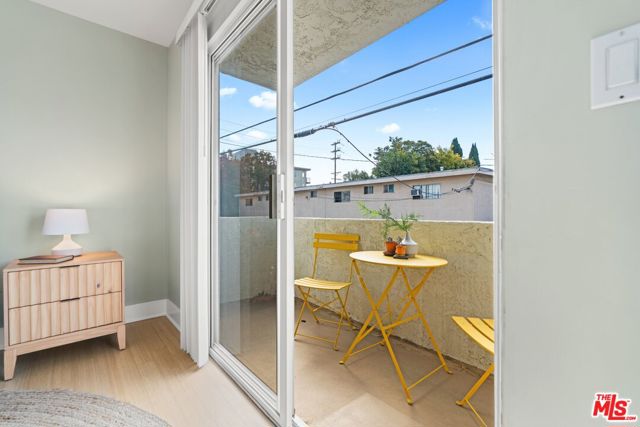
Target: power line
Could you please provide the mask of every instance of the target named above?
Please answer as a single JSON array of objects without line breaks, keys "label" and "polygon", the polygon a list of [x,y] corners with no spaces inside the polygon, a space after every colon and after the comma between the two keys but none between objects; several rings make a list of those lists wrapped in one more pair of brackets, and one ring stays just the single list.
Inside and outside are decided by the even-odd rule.
[{"label": "power line", "polygon": [[335,116],[307,125],[302,126],[297,129],[304,129],[318,125],[327,121],[331,121],[346,116],[344,115],[352,114],[371,108],[417,93],[463,78],[493,68],[493,66],[489,66],[470,72],[436,83],[390,98],[384,100],[370,105]]},{"label": "power line", "polygon": [[[333,160],[333,157],[315,155],[298,153],[294,153],[294,156],[313,158],[324,159],[329,160]],[[354,162],[369,162],[363,159],[343,158],[339,159],[343,161]],[[219,141],[223,144],[238,147],[243,150],[245,146],[244,145],[232,143],[225,141]],[[270,150],[262,149],[262,151],[273,153],[278,153],[274,150]],[[227,151],[220,153],[222,154],[229,151]]]},{"label": "power line", "polygon": [[[436,200],[442,196],[450,195],[454,192],[447,192],[443,193],[431,193],[431,195],[435,197],[431,198],[421,198],[417,199],[412,197],[407,197],[390,199],[374,198],[368,198],[350,197],[350,201],[355,202],[394,202],[398,201],[419,200]],[[335,197],[318,195],[313,198],[316,198],[326,200],[334,200]],[[313,191],[311,190],[303,190],[305,187],[297,187],[296,191]]]},{"label": "power line", "polygon": [[[353,116],[345,118],[336,122],[330,122],[324,125],[295,133],[293,138],[301,138],[309,136],[321,130],[334,127],[341,124],[356,120],[385,111],[392,109],[428,98],[455,90],[481,82],[492,78],[494,74],[488,74],[483,76],[454,85],[450,86],[396,103]],[[276,138],[243,147],[243,149],[252,148],[271,143],[276,141]],[[241,150],[239,149],[235,150],[230,150],[233,152]]]},{"label": "power line", "polygon": [[387,110],[392,109],[411,103],[424,99],[452,91],[484,81],[492,78],[493,74],[489,74],[461,83],[419,96],[376,109],[340,120],[335,122],[331,122],[325,126],[321,126],[318,128],[300,132],[297,135],[298,138],[310,135],[323,128],[332,127],[362,118],[382,112]]},{"label": "power line", "polygon": [[[329,127],[321,130],[330,130],[338,133],[360,154],[376,167],[378,167],[378,163],[377,163],[364,154],[354,143],[350,141],[351,140],[339,130],[334,127]],[[413,189],[413,186],[407,184],[394,175],[391,175],[392,178],[401,184]]]},{"label": "power line", "polygon": [[[490,34],[471,41],[435,55],[424,59],[409,65],[392,71],[347,89],[317,100],[297,108],[292,111],[296,112],[351,92],[358,89],[411,69],[434,60],[471,46],[491,38],[493,34]],[[245,127],[233,132],[227,134],[221,137],[222,138],[227,137],[232,135],[272,121],[277,117],[273,117]]]},{"label": "power line", "polygon": [[[294,156],[298,156],[323,159],[333,160],[333,157],[321,156],[316,155],[300,154],[294,154]],[[341,158],[339,159],[343,161],[360,162],[367,162],[367,160],[359,159],[345,158]]]},{"label": "power line", "polygon": [[[345,116],[346,115],[355,113],[384,104],[388,102],[430,89],[474,74],[491,69],[494,66],[489,66],[456,76],[452,78],[435,83],[412,91],[365,106],[336,116],[318,121],[308,125],[301,126],[295,130],[300,130],[312,127],[325,122],[334,120]],[[253,139],[264,140],[254,135],[249,135],[247,132],[242,134]],[[237,131],[233,131],[224,128],[220,128],[221,130],[235,134],[241,132],[241,130]],[[225,121],[243,126],[246,126],[241,123],[228,120],[223,120]],[[226,135],[221,137],[221,139],[227,137]],[[235,145],[241,148],[241,145]]]},{"label": "power line", "polygon": [[[302,138],[312,135],[321,130],[331,130],[341,135],[358,153],[375,166],[378,164],[372,160],[359,149],[356,145],[351,142],[349,138],[340,131],[335,126],[395,108],[424,99],[475,84],[492,78],[493,74],[488,74],[483,76],[429,93],[373,110],[354,116],[343,119],[337,122],[331,122],[321,126],[307,130],[295,133],[293,138]],[[445,194],[454,192],[459,193],[470,190],[475,181],[475,177],[480,170],[479,166],[470,180],[468,185],[451,191]],[[270,143],[276,141],[276,138],[271,140],[265,141],[248,146],[244,146],[243,149],[252,148]],[[396,175],[391,177],[403,185],[413,189],[413,187],[399,179]],[[230,152],[238,151],[240,150],[230,150]]]},{"label": "power line", "polygon": [[[220,118],[220,121],[223,121],[234,125],[241,126],[247,126],[246,123],[242,123],[235,121],[234,121],[227,119]],[[258,130],[260,130],[264,132],[269,133],[273,131],[273,129],[262,128],[254,127]],[[225,129],[221,128],[220,130],[227,132],[236,132],[230,129]]]},{"label": "power line", "polygon": [[[376,167],[378,167],[378,164],[363,153],[344,133],[334,127],[327,127],[319,130],[330,130],[335,132],[342,136],[357,152]],[[451,191],[443,193],[438,193],[441,195],[456,193],[460,193],[464,191],[470,191],[472,186],[474,185],[476,176],[481,169],[478,164],[478,167],[470,179],[468,184],[462,187],[458,188],[452,188]],[[422,197],[424,194],[421,188],[415,189],[415,187],[406,183],[394,175],[388,175],[392,178],[401,184],[413,190],[417,190]]]},{"label": "power line", "polygon": [[[348,112],[331,118],[316,122],[310,125],[302,126],[296,130],[301,130],[338,118],[343,117],[347,114],[359,112],[365,109],[377,106],[391,101],[397,99],[435,87],[439,86],[446,83],[457,80],[464,77],[492,68],[492,66],[488,66],[483,68],[448,79],[398,96],[381,101],[377,103]],[[250,147],[245,145],[227,143],[226,141],[222,143],[239,147]],[[273,138],[266,140],[262,139],[261,142],[269,143],[274,142],[277,138]],[[243,133],[245,135],[254,139],[259,139],[261,138]],[[222,130],[229,131],[228,129],[221,128]],[[228,137],[226,136],[222,136],[221,139]],[[234,133],[241,132],[238,131]]]}]

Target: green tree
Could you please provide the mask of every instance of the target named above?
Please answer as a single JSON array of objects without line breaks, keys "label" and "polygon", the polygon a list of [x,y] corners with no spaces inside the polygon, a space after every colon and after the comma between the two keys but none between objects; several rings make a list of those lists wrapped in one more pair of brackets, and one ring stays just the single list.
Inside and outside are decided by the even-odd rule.
[{"label": "green tree", "polygon": [[220,182],[220,215],[224,217],[237,217],[239,214],[239,210],[237,194],[240,193],[240,178],[241,172],[240,161],[234,158],[231,150],[220,154],[219,158]]},{"label": "green tree", "polygon": [[365,180],[370,178],[370,176],[368,172],[364,170],[361,171],[357,169],[354,170],[346,173],[343,176],[344,181],[352,181]]},{"label": "green tree", "polygon": [[452,149],[448,149],[440,147],[438,147],[435,152],[434,156],[438,165],[438,167],[444,170],[467,168],[475,167],[474,161],[469,159],[464,159],[459,155],[455,153]]},{"label": "green tree", "polygon": [[474,162],[476,166],[480,166],[480,161],[479,154],[476,143],[473,143],[471,149],[469,153],[469,159],[474,161]]},{"label": "green tree", "polygon": [[256,151],[244,155],[240,160],[240,191],[243,193],[265,191],[269,189],[269,183],[270,175],[276,173],[276,162],[275,158],[271,153],[264,151]]},{"label": "green tree", "polygon": [[437,163],[434,157],[434,149],[428,142],[419,140],[418,141],[404,140],[399,137],[389,137],[389,145],[382,147],[378,147],[375,151],[373,156],[377,164],[373,169],[371,175],[374,177],[381,177],[410,174],[433,171],[438,169]]},{"label": "green tree", "polygon": [[456,137],[452,140],[450,148],[453,152],[454,153],[458,155],[462,158],[463,156],[463,152],[462,148],[459,143],[457,137]]}]

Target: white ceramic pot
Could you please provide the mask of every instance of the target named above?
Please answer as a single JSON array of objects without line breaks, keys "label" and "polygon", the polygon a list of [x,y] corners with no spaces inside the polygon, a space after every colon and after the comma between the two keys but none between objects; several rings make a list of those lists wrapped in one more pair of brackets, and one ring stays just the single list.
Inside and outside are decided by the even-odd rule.
[{"label": "white ceramic pot", "polygon": [[405,238],[402,240],[401,244],[406,247],[406,255],[410,257],[415,257],[415,256],[418,252],[418,244],[414,241],[412,239],[409,232],[407,230]]}]

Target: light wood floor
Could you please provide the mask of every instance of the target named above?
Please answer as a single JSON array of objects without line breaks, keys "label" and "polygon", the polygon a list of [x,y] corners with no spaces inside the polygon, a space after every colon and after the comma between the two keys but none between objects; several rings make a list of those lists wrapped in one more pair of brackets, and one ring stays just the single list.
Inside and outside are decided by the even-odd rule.
[{"label": "light wood floor", "polygon": [[[41,389],[64,388],[106,395],[135,405],[161,417],[174,426],[268,426],[269,422],[230,379],[212,361],[199,371],[188,356],[179,349],[178,332],[166,318],[158,318],[127,325],[127,349],[119,352],[109,336],[19,357],[14,380],[0,383],[0,389]],[[356,332],[344,331],[338,352],[333,351],[327,344],[302,338],[297,339],[295,358],[295,398],[297,415],[314,427],[366,426],[371,427],[406,427],[410,426],[455,427],[480,425],[468,409],[458,407],[455,403],[477,379],[480,374],[456,362],[448,363],[455,374],[438,373],[414,389],[415,405],[407,405],[385,349],[380,347],[354,357],[346,367],[338,364],[343,352]],[[241,320],[248,328],[238,329],[239,358],[268,383],[275,379],[274,329],[268,326],[275,322],[272,304],[262,302],[242,311]],[[394,346],[407,376],[413,379],[438,363],[432,352],[396,340]],[[493,382],[489,379],[474,398],[474,404],[488,422],[493,416]],[[308,316],[302,327],[310,334],[329,335],[335,330],[314,323]],[[260,331],[261,339],[255,340],[254,331]]]},{"label": "light wood floor", "polygon": [[166,318],[156,318],[127,325],[127,350],[121,351],[117,350],[111,337],[105,337],[30,354],[19,356],[14,379],[7,382],[0,381],[0,389],[69,389],[105,395],[130,403],[161,417],[173,426],[267,426],[271,424],[233,382],[212,361],[199,371],[189,357],[179,349],[179,333]]}]

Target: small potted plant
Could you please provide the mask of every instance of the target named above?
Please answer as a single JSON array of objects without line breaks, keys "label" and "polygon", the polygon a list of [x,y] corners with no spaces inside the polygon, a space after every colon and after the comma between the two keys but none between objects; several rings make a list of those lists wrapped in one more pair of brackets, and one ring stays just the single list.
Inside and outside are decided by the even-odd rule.
[{"label": "small potted plant", "polygon": [[385,242],[385,248],[384,255],[387,256],[394,256],[396,252],[396,249],[398,242],[394,241],[392,237],[387,237],[387,239]]},{"label": "small potted plant", "polygon": [[418,246],[416,242],[411,238],[410,231],[415,222],[418,220],[418,216],[413,213],[404,215],[397,220],[395,220],[395,228],[405,232],[405,238],[398,244],[405,248],[406,256],[410,257],[415,257],[418,251]]},{"label": "small potted plant", "polygon": [[390,207],[385,203],[381,208],[376,210],[368,208],[364,203],[359,203],[360,209],[364,216],[371,218],[379,218],[383,220],[383,239],[385,239],[385,244],[386,248],[385,255],[393,256],[390,252],[391,242],[395,243],[389,235],[389,231],[395,228],[405,232],[405,237],[400,243],[396,243],[396,247],[394,247],[394,253],[398,251],[398,246],[404,247],[401,251],[405,252],[406,256],[413,257],[417,254],[418,248],[417,243],[411,239],[410,230],[419,217],[413,213],[403,215],[397,219],[392,216]]}]

